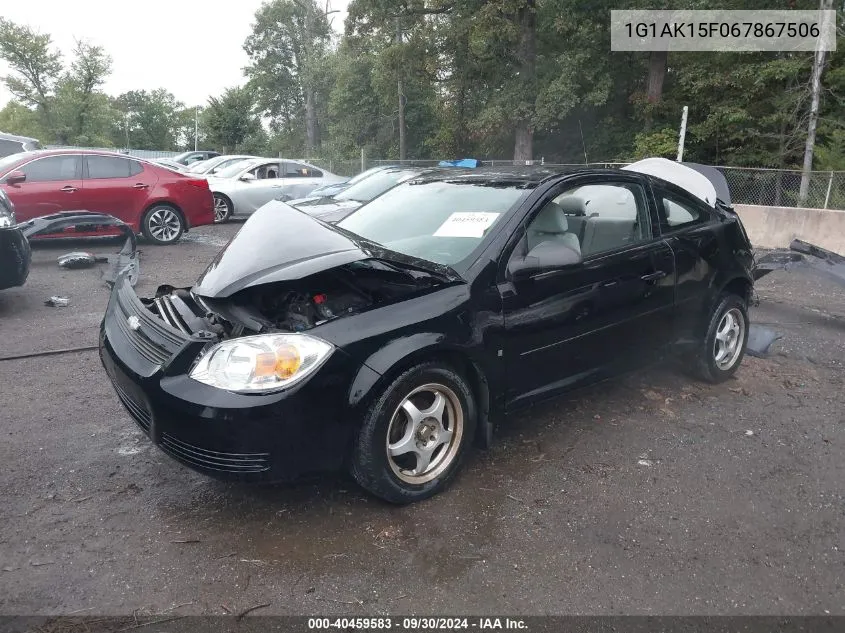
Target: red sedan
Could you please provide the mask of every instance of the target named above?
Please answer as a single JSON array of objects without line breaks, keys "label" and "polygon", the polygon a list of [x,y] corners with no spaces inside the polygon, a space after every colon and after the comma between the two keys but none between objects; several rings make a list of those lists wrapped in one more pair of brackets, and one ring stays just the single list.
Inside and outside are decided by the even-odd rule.
[{"label": "red sedan", "polygon": [[135,158],[115,153],[75,150],[47,150],[14,154],[0,159],[0,186],[15,204],[19,221],[64,211],[80,210],[110,214],[124,221],[151,241],[161,244],[174,243],[190,227],[214,223],[213,198],[205,179],[190,176]]}]

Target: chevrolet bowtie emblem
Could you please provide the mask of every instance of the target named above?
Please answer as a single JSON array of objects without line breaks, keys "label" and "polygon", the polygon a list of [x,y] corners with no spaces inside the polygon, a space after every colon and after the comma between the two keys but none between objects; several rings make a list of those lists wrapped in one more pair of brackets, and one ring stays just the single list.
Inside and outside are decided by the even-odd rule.
[{"label": "chevrolet bowtie emblem", "polygon": [[127,322],[129,327],[133,332],[139,330],[141,323],[139,317],[134,315],[132,315],[127,318]]}]

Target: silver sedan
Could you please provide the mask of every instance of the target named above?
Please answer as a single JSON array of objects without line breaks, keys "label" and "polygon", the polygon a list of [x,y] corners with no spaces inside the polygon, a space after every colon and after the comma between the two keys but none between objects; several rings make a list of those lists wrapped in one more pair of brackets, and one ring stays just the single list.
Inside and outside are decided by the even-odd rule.
[{"label": "silver sedan", "polygon": [[248,215],[273,199],[286,200],[305,197],[313,190],[319,186],[343,181],[343,178],[304,162],[281,159],[256,159],[239,162],[218,172],[207,179],[214,197],[216,222],[224,222],[234,215]]}]

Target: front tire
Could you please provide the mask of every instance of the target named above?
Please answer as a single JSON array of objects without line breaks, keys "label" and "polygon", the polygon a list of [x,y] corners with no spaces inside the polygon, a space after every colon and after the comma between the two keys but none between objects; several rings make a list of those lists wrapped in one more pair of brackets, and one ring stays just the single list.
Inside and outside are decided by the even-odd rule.
[{"label": "front tire", "polygon": [[355,441],[351,463],[351,474],[361,486],[383,500],[397,504],[405,504],[425,499],[442,490],[455,475],[462,459],[475,434],[476,407],[472,393],[464,378],[447,366],[437,363],[424,363],[405,371],[389,385],[383,394],[369,409]]},{"label": "front tire", "polygon": [[711,315],[704,339],[700,343],[695,355],[695,367],[697,376],[710,383],[720,383],[730,378],[737,370],[743,359],[748,339],[749,325],[746,300],[734,294],[723,294],[719,299]]},{"label": "front tire", "polygon": [[185,222],[180,213],[173,206],[160,204],[152,207],[146,212],[142,221],[142,232],[147,239],[156,244],[161,245],[173,244],[179,240],[185,229]]},{"label": "front tire", "polygon": [[228,221],[231,217],[233,213],[233,205],[230,199],[222,194],[215,193],[213,194],[214,202],[214,223],[222,223]]}]

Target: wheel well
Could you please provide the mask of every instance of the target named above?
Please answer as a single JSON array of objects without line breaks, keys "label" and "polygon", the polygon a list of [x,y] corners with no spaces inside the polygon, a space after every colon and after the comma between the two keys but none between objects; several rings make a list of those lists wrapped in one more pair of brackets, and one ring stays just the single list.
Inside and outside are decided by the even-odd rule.
[{"label": "wheel well", "polygon": [[750,281],[744,278],[739,277],[733,279],[726,284],[723,289],[723,293],[735,294],[743,298],[746,302],[746,304],[750,304],[751,298],[752,285]]},{"label": "wheel well", "polygon": [[233,203],[230,197],[224,193],[218,192],[212,192],[213,197],[220,197],[228,201],[229,205],[233,207]]},{"label": "wheel well", "polygon": [[475,399],[478,416],[478,423],[476,427],[476,443],[481,442],[485,426],[490,421],[491,403],[489,384],[485,375],[479,366],[468,357],[460,352],[447,350],[422,350],[407,357],[392,367],[382,378],[385,384],[409,368],[423,363],[436,362],[446,365],[456,371],[466,379]]}]

